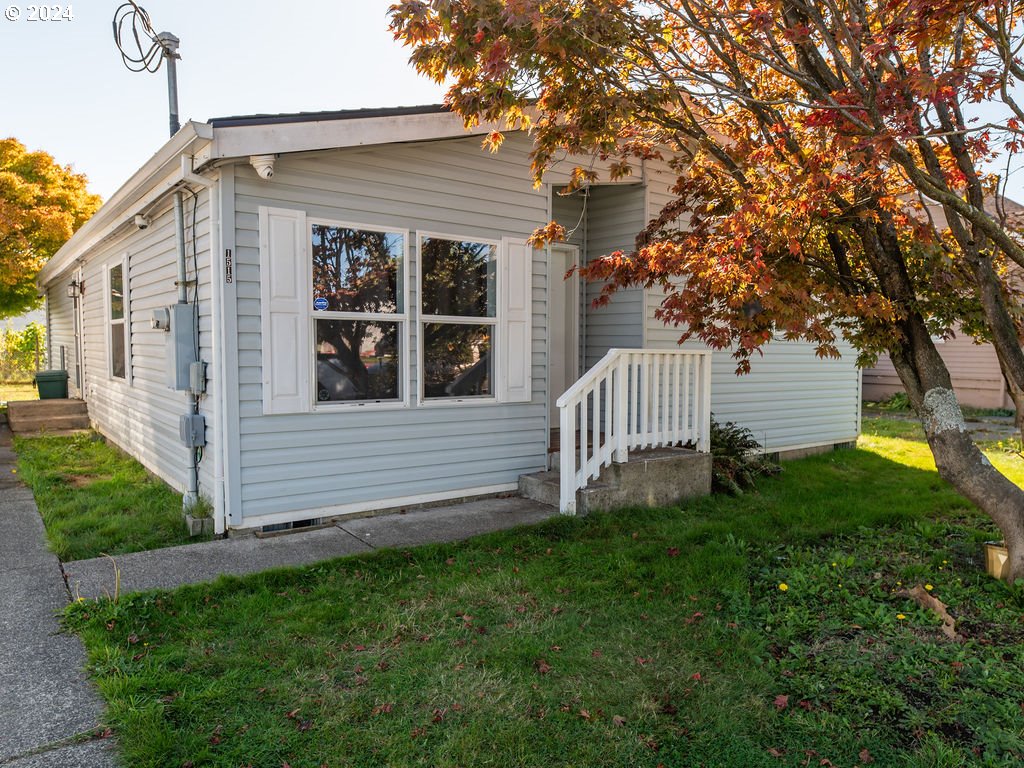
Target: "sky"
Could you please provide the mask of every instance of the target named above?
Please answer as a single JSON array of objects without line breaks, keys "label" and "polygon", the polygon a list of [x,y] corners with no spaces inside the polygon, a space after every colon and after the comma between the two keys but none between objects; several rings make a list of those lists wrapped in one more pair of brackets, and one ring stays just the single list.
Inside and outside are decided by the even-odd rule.
[{"label": "sky", "polygon": [[[158,32],[169,31],[181,39],[178,69],[180,118],[201,121],[220,116],[440,103],[444,89],[415,73],[408,62],[409,51],[393,40],[385,13],[393,0],[304,0],[292,3],[266,0],[140,0]],[[166,73],[132,73],[125,68],[113,41],[111,22],[120,0],[81,0],[71,3],[73,21],[27,21],[29,2],[2,0],[5,9],[13,5],[23,12],[16,22],[0,16],[0,69],[4,80],[0,100],[0,135],[16,137],[32,150],[43,150],[88,176],[92,190],[107,198],[169,138]]]},{"label": "sky", "polygon": [[[408,63],[409,51],[394,41],[388,30],[387,10],[392,0],[141,0],[157,31],[172,31],[181,41],[178,71],[181,122],[233,115],[430,104],[442,101],[443,88],[416,74]],[[0,100],[0,136],[14,136],[33,150],[41,149],[88,176],[91,189],[107,199],[168,139],[166,74],[162,68],[157,74],[128,72],[113,42],[111,22],[121,0],[82,0],[70,3],[74,20],[28,21],[28,2],[3,0],[4,9],[17,8],[22,18],[12,22],[0,14],[0,71],[4,77]],[[1024,203],[1024,173],[1018,161],[1008,189],[1009,196]]]}]

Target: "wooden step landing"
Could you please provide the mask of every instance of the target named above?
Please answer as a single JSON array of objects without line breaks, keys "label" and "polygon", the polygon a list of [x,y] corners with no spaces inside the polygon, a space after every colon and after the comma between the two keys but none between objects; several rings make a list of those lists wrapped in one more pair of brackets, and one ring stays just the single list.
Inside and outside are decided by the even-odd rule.
[{"label": "wooden step landing", "polygon": [[32,401],[12,401],[8,403],[8,421],[11,431],[16,434],[61,433],[87,429],[91,426],[86,402],[75,399],[49,399]]}]

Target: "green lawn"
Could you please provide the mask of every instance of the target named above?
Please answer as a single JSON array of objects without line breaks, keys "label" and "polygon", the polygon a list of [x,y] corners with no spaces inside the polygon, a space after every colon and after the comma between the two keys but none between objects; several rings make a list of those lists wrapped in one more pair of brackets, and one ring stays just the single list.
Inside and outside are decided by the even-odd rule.
[{"label": "green lawn", "polygon": [[21,478],[32,490],[45,524],[48,541],[53,552],[64,561],[96,557],[103,553],[115,555],[191,542],[182,517],[181,497],[162,481],[147,472],[142,465],[92,432],[68,436],[16,437],[14,443]]},{"label": "green lawn", "polygon": [[[568,519],[460,544],[386,552],[163,593],[72,606],[67,623],[82,635],[126,765],[140,766],[659,766],[894,766],[1019,765],[1024,752],[1024,592],[983,575],[979,546],[995,532],[935,475],[924,444],[873,428],[857,448],[788,463],[782,475],[740,499],[718,497],[672,509]],[[900,592],[926,583],[956,618],[962,642],[946,640],[937,617]],[[1024,480],[1024,462],[1014,456],[992,455],[1019,482]]]}]

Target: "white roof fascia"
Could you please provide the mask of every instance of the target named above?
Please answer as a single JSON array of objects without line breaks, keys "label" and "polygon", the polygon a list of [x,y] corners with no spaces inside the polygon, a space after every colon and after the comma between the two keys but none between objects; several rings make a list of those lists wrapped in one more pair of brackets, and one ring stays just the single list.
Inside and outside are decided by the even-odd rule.
[{"label": "white roof fascia", "polygon": [[498,123],[481,123],[467,130],[461,117],[449,112],[380,116],[361,118],[319,120],[216,127],[211,155],[214,160],[262,154],[274,154],[454,138],[485,134],[500,129]]},{"label": "white roof fascia", "polygon": [[171,191],[182,181],[183,168],[180,159],[183,154],[194,156],[193,167],[198,167],[210,161],[209,148],[213,138],[213,129],[209,124],[189,121],[172,137],[102,205],[100,209],[73,235],[42,268],[35,282],[42,287],[53,280],[117,230],[133,221],[135,214],[143,211]]}]

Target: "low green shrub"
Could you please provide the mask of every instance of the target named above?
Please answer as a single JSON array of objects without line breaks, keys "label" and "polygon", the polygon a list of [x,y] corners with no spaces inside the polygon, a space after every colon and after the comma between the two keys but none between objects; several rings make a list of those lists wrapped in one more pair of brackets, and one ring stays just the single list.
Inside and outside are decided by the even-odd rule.
[{"label": "low green shrub", "polygon": [[758,478],[778,474],[782,468],[765,454],[761,445],[754,437],[750,430],[732,422],[721,424],[712,417],[710,438],[712,461],[712,492],[740,495],[754,487]]}]

